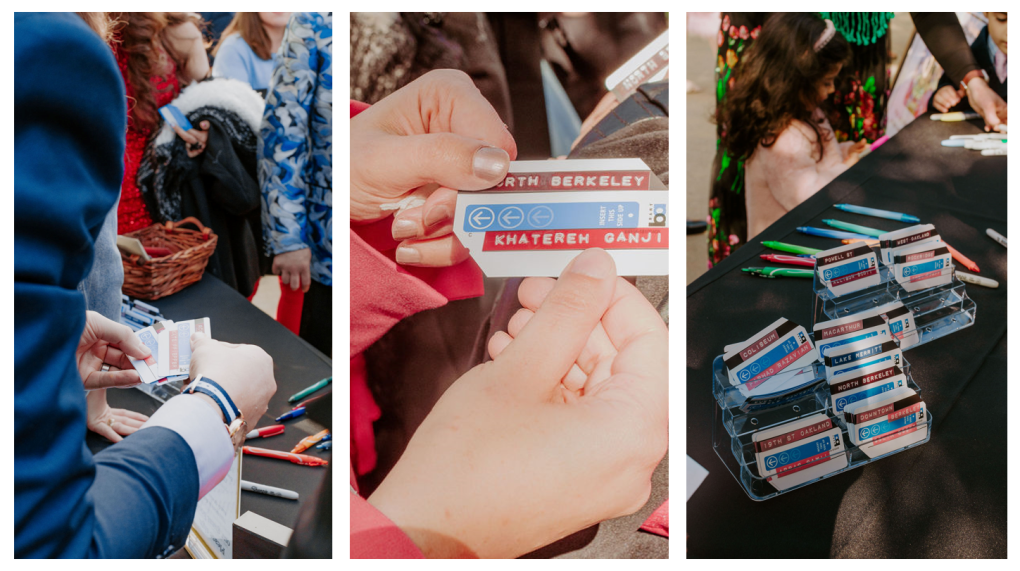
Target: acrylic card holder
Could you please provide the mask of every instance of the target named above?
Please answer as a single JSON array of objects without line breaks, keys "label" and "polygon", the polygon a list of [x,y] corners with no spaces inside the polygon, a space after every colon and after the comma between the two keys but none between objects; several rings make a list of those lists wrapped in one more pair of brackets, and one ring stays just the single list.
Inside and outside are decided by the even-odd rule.
[{"label": "acrylic card holder", "polygon": [[[834,413],[830,389],[822,360],[793,371],[783,371],[776,376],[787,375],[796,381],[783,381],[784,390],[774,393],[759,394],[731,384],[723,358],[720,354],[713,362],[712,392],[717,404],[712,431],[713,445],[717,455],[752,500],[765,500],[925,443],[930,437],[931,415],[927,414],[924,421],[918,421],[913,442],[900,447],[883,442],[882,453],[871,458],[865,450],[851,442],[843,415]],[[817,429],[819,423],[811,422],[806,428],[797,426],[813,416],[829,419],[825,431],[831,434],[838,427],[840,436],[826,443],[824,438],[812,438],[777,449],[775,454],[764,456],[763,443],[778,433],[787,437],[784,427],[794,426],[803,431]],[[900,371],[905,377],[907,387],[919,393],[920,389],[912,379],[909,362],[904,358]],[[775,470],[763,474],[762,469],[770,466]],[[813,447],[810,457],[803,449]],[[916,434],[923,434],[923,439],[917,440]]]},{"label": "acrylic card holder", "polygon": [[816,272],[813,287],[815,296],[812,319],[812,327],[818,322],[843,318],[879,307],[892,302],[899,301],[912,312],[915,326],[912,339],[901,340],[904,351],[973,325],[976,315],[976,304],[968,297],[965,284],[955,276],[955,267],[951,264],[927,276],[935,281],[940,277],[949,277],[949,282],[916,291],[908,291],[895,277],[893,267],[880,263],[879,268],[880,281],[878,285],[837,296],[825,285]]}]

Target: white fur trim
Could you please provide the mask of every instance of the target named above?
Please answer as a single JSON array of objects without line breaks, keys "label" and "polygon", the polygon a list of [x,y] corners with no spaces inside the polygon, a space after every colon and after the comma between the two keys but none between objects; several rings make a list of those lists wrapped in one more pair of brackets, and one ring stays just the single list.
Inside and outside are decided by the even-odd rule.
[{"label": "white fur trim", "polygon": [[[214,78],[214,79],[196,83],[184,88],[177,98],[171,102],[185,115],[196,109],[206,106],[215,106],[235,113],[251,128],[254,134],[258,136],[265,107],[265,103],[262,97],[246,83],[240,80],[224,78]],[[165,121],[154,143],[159,146],[171,143],[176,133]]]}]

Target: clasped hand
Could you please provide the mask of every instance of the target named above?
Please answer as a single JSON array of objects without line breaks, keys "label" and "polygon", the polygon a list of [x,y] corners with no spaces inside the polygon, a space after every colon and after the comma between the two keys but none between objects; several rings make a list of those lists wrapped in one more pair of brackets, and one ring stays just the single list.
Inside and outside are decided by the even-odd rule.
[{"label": "clasped hand", "polygon": [[643,506],[649,498],[651,474],[666,453],[668,427],[667,330],[660,316],[636,288],[616,275],[615,264],[609,255],[598,249],[584,252],[573,261],[558,280],[529,278],[522,283],[518,294],[524,308],[512,319],[507,332],[494,336],[488,348],[494,360],[471,369],[447,390],[412,438],[399,462],[369,499],[431,557],[517,557],[603,520],[631,513]]}]

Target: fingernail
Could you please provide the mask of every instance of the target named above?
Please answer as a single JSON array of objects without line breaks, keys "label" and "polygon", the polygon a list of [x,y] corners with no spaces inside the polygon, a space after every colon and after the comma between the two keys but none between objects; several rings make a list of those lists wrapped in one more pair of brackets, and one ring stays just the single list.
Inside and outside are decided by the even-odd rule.
[{"label": "fingernail", "polygon": [[418,227],[412,220],[395,219],[392,225],[392,236],[394,240],[401,241],[410,238],[416,237],[418,233]]},{"label": "fingernail", "polygon": [[421,261],[421,255],[419,251],[414,248],[408,247],[398,247],[396,251],[396,261],[401,264],[410,263],[417,263]]},{"label": "fingernail", "polygon": [[607,255],[603,250],[595,248],[587,250],[583,252],[573,260],[567,269],[567,272],[584,275],[598,279],[603,279],[611,277],[615,277],[616,271],[612,258]]},{"label": "fingernail", "polygon": [[451,215],[449,208],[445,206],[437,206],[425,214],[424,220],[425,226],[430,226],[449,219]]},{"label": "fingernail", "polygon": [[510,161],[508,153],[502,149],[495,147],[481,147],[475,153],[473,159],[473,170],[476,177],[495,182],[504,177],[508,170]]}]

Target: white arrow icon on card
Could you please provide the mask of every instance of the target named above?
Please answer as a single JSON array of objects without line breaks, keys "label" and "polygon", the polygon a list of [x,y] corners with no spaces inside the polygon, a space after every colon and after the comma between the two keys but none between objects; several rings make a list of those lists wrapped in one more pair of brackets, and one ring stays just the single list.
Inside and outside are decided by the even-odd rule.
[{"label": "white arrow icon on card", "polygon": [[502,211],[499,217],[500,224],[507,229],[511,229],[515,228],[521,224],[524,218],[522,209],[516,207],[508,207]]},{"label": "white arrow icon on card", "polygon": [[492,210],[486,207],[480,207],[474,211],[474,212],[469,218],[469,222],[474,229],[483,230],[491,225],[495,218]]}]

